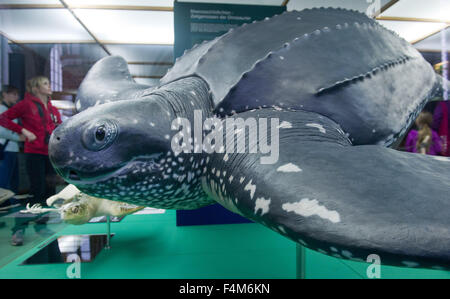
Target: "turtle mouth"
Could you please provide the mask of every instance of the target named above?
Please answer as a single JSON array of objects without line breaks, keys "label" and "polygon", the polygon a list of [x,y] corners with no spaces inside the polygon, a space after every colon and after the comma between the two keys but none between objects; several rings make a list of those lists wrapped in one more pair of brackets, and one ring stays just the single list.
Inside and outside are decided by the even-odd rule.
[{"label": "turtle mouth", "polygon": [[117,167],[108,169],[107,171],[101,172],[98,171],[87,175],[81,172],[74,169],[67,169],[64,171],[60,169],[56,169],[59,175],[65,178],[68,183],[78,186],[87,185],[92,185],[106,182],[111,179],[117,177],[126,175],[139,169],[145,168],[147,171],[151,172],[160,171],[160,165],[154,161],[163,154],[154,154],[149,156],[142,156],[136,157],[131,160],[127,162],[123,163]]}]

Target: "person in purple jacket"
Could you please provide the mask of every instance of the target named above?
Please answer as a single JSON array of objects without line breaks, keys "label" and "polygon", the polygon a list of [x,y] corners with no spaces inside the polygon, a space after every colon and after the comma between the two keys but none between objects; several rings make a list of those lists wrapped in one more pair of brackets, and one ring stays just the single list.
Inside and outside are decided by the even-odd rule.
[{"label": "person in purple jacket", "polygon": [[443,101],[439,102],[434,111],[433,116],[433,122],[431,128],[438,133],[441,139],[442,145],[442,156],[450,156],[450,148],[448,147],[450,139],[449,133],[450,131],[450,124],[448,116],[450,109],[450,101]]},{"label": "person in purple jacket", "polygon": [[439,155],[442,149],[441,142],[439,135],[431,128],[433,121],[433,117],[431,113],[427,112],[421,112],[417,118],[415,122],[419,130],[411,130],[408,135],[405,144],[405,149],[410,152],[423,154],[434,155]]}]

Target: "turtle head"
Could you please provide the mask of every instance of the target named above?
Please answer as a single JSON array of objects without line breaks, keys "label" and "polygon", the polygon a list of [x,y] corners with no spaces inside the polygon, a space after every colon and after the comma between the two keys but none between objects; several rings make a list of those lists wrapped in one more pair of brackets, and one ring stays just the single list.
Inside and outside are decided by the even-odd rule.
[{"label": "turtle head", "polygon": [[92,107],[75,115],[60,125],[51,136],[49,146],[49,157],[55,169],[59,175],[85,193],[96,197],[119,201],[123,201],[138,205],[159,208],[198,208],[198,203],[195,199],[202,191],[196,175],[192,173],[193,158],[183,154],[175,155],[171,148],[171,139],[175,133],[170,127],[175,116],[170,104],[159,95],[150,95],[144,99],[117,101]]},{"label": "turtle head", "polygon": [[94,213],[90,207],[87,202],[72,202],[63,206],[60,211],[62,219],[66,222],[70,224],[79,225],[86,223],[93,217],[94,217]]}]

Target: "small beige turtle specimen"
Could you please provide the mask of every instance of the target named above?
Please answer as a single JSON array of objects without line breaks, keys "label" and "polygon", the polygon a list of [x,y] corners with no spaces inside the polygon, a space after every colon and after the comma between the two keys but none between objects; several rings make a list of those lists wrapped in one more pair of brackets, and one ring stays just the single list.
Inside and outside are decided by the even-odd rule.
[{"label": "small beige turtle specimen", "polygon": [[[59,193],[48,198],[46,202],[48,206],[52,206],[55,208],[43,208],[39,203],[32,206],[27,205],[27,209],[20,212],[37,214],[52,211],[56,211],[60,213],[62,219],[67,223],[77,225],[86,223],[94,217],[105,216],[117,216],[117,217],[129,215],[144,208],[144,207],[121,202],[94,197],[86,194],[77,189],[74,185],[68,185]],[[62,204],[58,203],[62,200]]]}]

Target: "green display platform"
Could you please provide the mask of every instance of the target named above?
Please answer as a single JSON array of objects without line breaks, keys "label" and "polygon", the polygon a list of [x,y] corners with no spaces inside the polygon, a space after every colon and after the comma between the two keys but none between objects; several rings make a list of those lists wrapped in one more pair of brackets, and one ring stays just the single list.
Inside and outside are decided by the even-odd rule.
[{"label": "green display platform", "polygon": [[[111,232],[116,235],[111,240],[111,250],[103,249],[92,263],[81,263],[80,273],[82,278],[100,279],[117,278],[178,278],[182,279],[195,278],[203,279],[208,278],[226,278],[231,279],[248,278],[261,279],[296,278],[296,244],[274,232],[258,224],[238,224],[176,227],[175,211],[167,211],[163,214],[137,215],[128,216],[119,223],[111,223]],[[0,270],[0,278],[67,278],[67,270],[72,264],[32,265],[19,265],[27,258],[31,256],[47,243],[62,235],[87,234],[103,234],[107,231],[105,223],[77,226],[67,226],[53,236],[30,249],[4,266]],[[306,278],[367,278],[366,271],[369,264],[341,260],[308,250],[305,251],[306,269]],[[450,278],[450,272],[408,269],[382,266],[381,271],[381,278]]]}]

